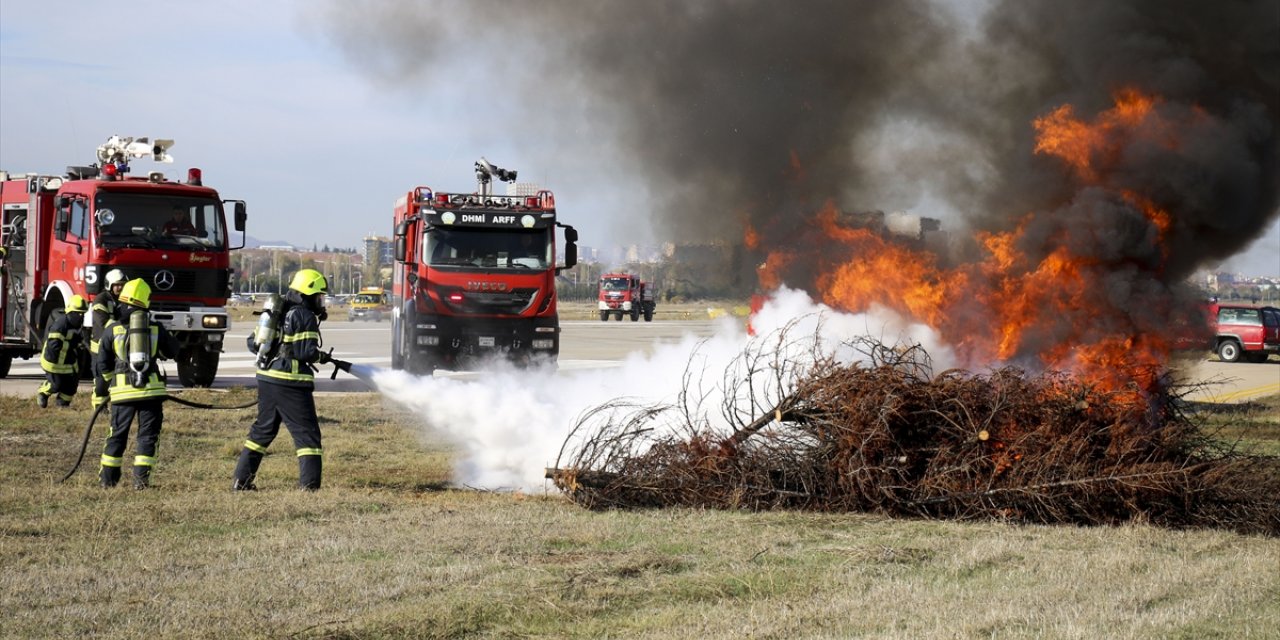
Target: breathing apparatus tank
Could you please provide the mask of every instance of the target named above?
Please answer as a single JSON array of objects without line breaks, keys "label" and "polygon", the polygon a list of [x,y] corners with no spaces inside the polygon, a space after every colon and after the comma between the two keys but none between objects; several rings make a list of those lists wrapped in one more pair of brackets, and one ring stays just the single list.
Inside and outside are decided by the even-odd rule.
[{"label": "breathing apparatus tank", "polygon": [[150,324],[147,310],[137,309],[130,314],[127,334],[128,380],[132,387],[141,389],[147,386],[148,372],[150,368],[151,340]]},{"label": "breathing apparatus tank", "polygon": [[258,368],[265,369],[273,356],[279,339],[279,324],[283,308],[280,296],[276,294],[269,294],[264,302],[263,309],[255,313],[259,314],[259,320],[254,332],[254,341],[257,346],[257,357],[256,364]]}]

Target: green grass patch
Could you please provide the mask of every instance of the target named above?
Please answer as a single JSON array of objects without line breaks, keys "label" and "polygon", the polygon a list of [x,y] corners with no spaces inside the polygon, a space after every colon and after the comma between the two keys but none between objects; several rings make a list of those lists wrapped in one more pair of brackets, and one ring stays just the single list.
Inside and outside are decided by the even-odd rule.
[{"label": "green grass patch", "polygon": [[[458,638],[467,637],[656,638],[825,637],[1000,638],[1265,638],[1280,626],[1280,541],[1216,531],[1171,531],[1142,526],[1087,528],[892,520],[867,514],[759,513],[681,509],[635,512],[582,510],[559,496],[472,491],[449,483],[456,450],[447,439],[423,436],[415,418],[371,393],[318,396],[325,438],[325,488],[315,494],[295,491],[297,468],[285,430],[272,446],[255,494],[229,491],[236,453],[255,411],[202,411],[168,404],[154,490],[98,489],[94,476],[106,422],[94,434],[83,469],[64,485],[57,482],[74,461],[89,410],[38,410],[28,398],[0,397],[0,567],[0,635],[25,638],[134,637]],[[1218,414],[1223,432],[1264,447],[1275,440],[1277,399],[1271,397],[1242,414]],[[252,389],[184,393],[198,401],[231,406],[253,398]]]}]

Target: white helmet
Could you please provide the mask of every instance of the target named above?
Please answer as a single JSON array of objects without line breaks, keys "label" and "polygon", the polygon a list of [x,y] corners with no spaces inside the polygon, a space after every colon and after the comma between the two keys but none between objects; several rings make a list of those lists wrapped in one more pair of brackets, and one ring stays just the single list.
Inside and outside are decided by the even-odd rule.
[{"label": "white helmet", "polygon": [[105,278],[108,288],[125,282],[126,278],[123,272],[119,269],[113,269],[106,273]]}]

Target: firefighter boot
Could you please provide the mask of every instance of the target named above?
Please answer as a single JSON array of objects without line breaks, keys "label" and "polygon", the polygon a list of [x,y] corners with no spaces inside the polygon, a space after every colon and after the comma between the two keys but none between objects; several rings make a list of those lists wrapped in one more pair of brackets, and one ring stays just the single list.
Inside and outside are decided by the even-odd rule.
[{"label": "firefighter boot", "polygon": [[322,457],[318,455],[307,455],[298,457],[299,469],[299,488],[308,491],[314,491],[320,489],[321,485],[322,467]]},{"label": "firefighter boot", "polygon": [[120,467],[113,467],[101,466],[99,475],[100,481],[100,486],[104,488],[111,488],[117,486],[122,474]]},{"label": "firefighter boot", "polygon": [[37,405],[41,408],[47,408],[48,404],[48,394],[38,393],[36,399]]},{"label": "firefighter boot", "polygon": [[254,480],[258,469],[263,458],[263,454],[243,447],[233,475],[233,490],[240,491],[252,491],[257,490]]},{"label": "firefighter boot", "polygon": [[144,490],[150,487],[149,480],[151,471],[151,467],[147,466],[133,466],[133,485],[135,490]]}]

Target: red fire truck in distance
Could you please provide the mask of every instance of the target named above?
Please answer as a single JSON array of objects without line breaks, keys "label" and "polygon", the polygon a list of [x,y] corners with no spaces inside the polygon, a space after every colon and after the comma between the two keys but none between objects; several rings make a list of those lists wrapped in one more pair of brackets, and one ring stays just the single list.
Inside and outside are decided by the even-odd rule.
[{"label": "red fire truck in distance", "polygon": [[[170,180],[158,171],[130,178],[128,159],[148,157],[159,162],[173,162],[167,151],[173,141],[115,136],[98,148],[98,164],[67,167],[66,176],[0,173],[0,244],[7,254],[0,270],[0,377],[7,375],[13,359],[38,355],[51,314],[62,309],[71,295],[79,294],[89,301],[103,289],[105,274],[118,267],[129,279],[143,278],[152,289],[150,313],[179,339],[182,348],[176,366],[183,386],[206,386],[214,381],[229,320],[225,306],[231,290],[230,249],[228,235],[223,205],[233,204],[235,230],[244,232],[247,212],[243,200],[221,200],[216,190],[202,185],[200,169],[188,169],[186,183]],[[87,376],[90,368],[82,362],[81,374]]]},{"label": "red fire truck in distance", "polygon": [[[436,368],[467,369],[488,356],[502,357],[518,364],[542,362],[555,364],[559,350],[560,331],[555,290],[555,275],[577,263],[577,230],[557,221],[554,196],[548,189],[531,196],[497,196],[489,193],[492,176],[514,183],[517,172],[495,167],[482,158],[476,165],[479,192],[471,194],[446,193],[419,186],[397,200],[394,213],[394,266],[392,288],[392,367],[418,374],[431,374]],[[556,266],[556,227],[564,228],[564,265]]]},{"label": "red fire truck in distance", "polygon": [[626,273],[606,273],[601,276],[598,294],[599,319],[606,322],[611,314],[620,322],[625,314],[633,321],[637,321],[642,315],[646,322],[651,321],[656,307],[656,300],[651,283],[641,281],[637,275]]}]

